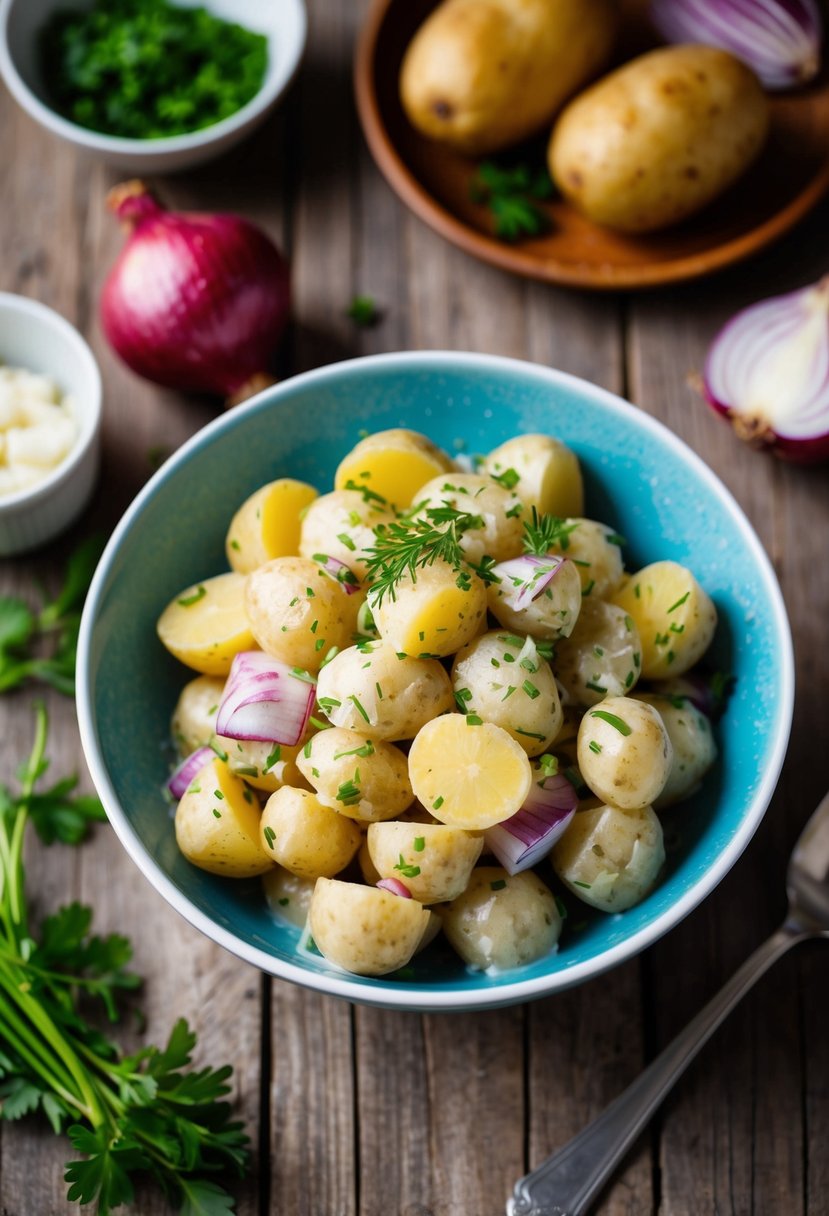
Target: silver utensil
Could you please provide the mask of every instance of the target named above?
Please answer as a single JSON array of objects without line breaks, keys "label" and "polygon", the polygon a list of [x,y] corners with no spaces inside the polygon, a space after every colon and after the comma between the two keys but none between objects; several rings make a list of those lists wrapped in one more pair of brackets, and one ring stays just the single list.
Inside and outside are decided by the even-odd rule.
[{"label": "silver utensil", "polygon": [[727,1015],[758,980],[791,947],[805,940],[820,937],[829,940],[829,793],[807,823],[794,848],[787,871],[788,914],[781,928],[753,953],[725,985],[674,1040],[608,1108],[572,1140],[518,1182],[507,1204],[507,1216],[584,1216],[626,1151],[631,1147],[667,1094]]}]

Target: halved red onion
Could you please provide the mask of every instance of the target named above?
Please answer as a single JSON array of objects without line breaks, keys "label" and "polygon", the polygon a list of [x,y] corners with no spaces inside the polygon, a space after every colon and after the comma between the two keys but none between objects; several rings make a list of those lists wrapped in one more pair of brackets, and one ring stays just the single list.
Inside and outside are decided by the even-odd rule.
[{"label": "halved red onion", "polygon": [[787,89],[812,79],[819,71],[822,36],[821,16],[815,0],[651,0],[651,17],[655,26],[668,41],[674,43],[702,43],[729,51],[751,68],[769,91]]},{"label": "halved red onion", "polygon": [[407,887],[401,880],[394,878],[386,878],[378,881],[376,885],[379,888],[387,891],[397,896],[404,898],[412,898],[411,893]]},{"label": "halved red onion", "polygon": [[319,563],[324,572],[330,575],[341,587],[346,594],[350,595],[359,590],[359,581],[353,571],[342,561],[324,554],[314,554],[314,561]]},{"label": "halved red onion", "polygon": [[202,747],[197,749],[185,758],[178,766],[167,781],[166,786],[172,796],[176,799],[181,799],[192,781],[200,770],[211,760],[215,758],[215,754],[210,747]]},{"label": "halved red onion", "polygon": [[259,650],[238,653],[234,658],[216,720],[216,734],[234,739],[270,742],[294,746],[302,739],[315,702],[316,684],[304,673],[300,679],[291,668]]},{"label": "halved red onion", "polygon": [[512,817],[484,832],[485,842],[511,876],[530,868],[547,855],[569,825],[578,805],[578,799],[575,788],[563,775],[557,774],[546,778],[542,783],[534,781],[522,808]]},{"label": "halved red onion", "polygon": [[704,394],[710,405],[730,420],[737,436],[755,446],[769,449],[783,458],[808,463],[829,459],[829,275],[818,283],[786,295],[765,300],[738,313],[719,333],[709,350],[704,371]]},{"label": "halved red onion", "polygon": [[499,563],[492,568],[491,574],[500,580],[502,600],[513,610],[520,611],[525,608],[543,592],[562,566],[565,558],[552,554],[541,556],[527,554]]}]

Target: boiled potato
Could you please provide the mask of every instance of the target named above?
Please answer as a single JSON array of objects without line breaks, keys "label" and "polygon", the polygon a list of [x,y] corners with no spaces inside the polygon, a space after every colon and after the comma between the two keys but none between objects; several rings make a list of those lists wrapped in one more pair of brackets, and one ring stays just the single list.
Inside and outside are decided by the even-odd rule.
[{"label": "boiled potato", "polygon": [[258,802],[241,779],[232,774],[226,763],[216,757],[201,769],[179,802],[175,813],[175,835],[180,850],[191,863],[208,872],[234,878],[246,878],[262,874],[272,866],[273,862],[261,845],[259,832],[260,810]]},{"label": "boiled potato", "polygon": [[243,741],[216,735],[214,744],[225,752],[229,767],[234,774],[244,779],[247,784],[259,790],[271,793],[285,785],[308,788],[305,779],[297,767],[296,760],[303,745],[291,746],[269,742]]},{"label": "boiled potato", "polygon": [[674,224],[704,207],[741,175],[763,147],[769,124],[769,102],[752,71],[727,52],[702,45],[681,45],[655,50],[624,65],[575,98],[560,116],[552,133],[548,155],[550,172],[565,198],[594,222],[628,232],[648,232]]},{"label": "boiled potato", "polygon": [[309,507],[302,521],[299,554],[313,560],[318,554],[332,557],[344,564],[361,580],[366,576],[366,550],[376,543],[373,528],[396,519],[393,511],[353,490],[341,490],[320,496]]},{"label": "boiled potato", "polygon": [[367,823],[394,818],[407,809],[415,799],[408,775],[407,759],[404,753],[390,743],[370,740],[363,732],[334,727],[321,732],[308,741],[297,760],[298,767],[317,792],[320,802],[352,819]]},{"label": "boiled potato", "polygon": [[459,587],[459,573],[446,562],[438,560],[431,565],[417,569],[416,579],[407,573],[394,587],[394,597],[386,593],[379,605],[371,592],[368,599],[379,634],[395,651],[411,656],[440,657],[452,655],[480,632],[485,624],[487,601],[486,589],[481,579],[473,574]]},{"label": "boiled potato", "polygon": [[377,640],[342,650],[320,672],[317,688],[317,699],[323,711],[334,725],[356,730],[371,739],[392,741],[413,738],[426,722],[452,708],[454,703],[451,681],[442,665],[436,660],[403,656],[387,643]]},{"label": "boiled potato", "polygon": [[673,561],[661,561],[652,564],[631,575],[611,597],[635,622],[642,644],[642,676],[647,679],[659,679],[683,674],[698,662],[712,641],[717,626],[717,614],[714,604],[688,569]]},{"label": "boiled potato", "polygon": [[460,546],[468,560],[479,563],[485,555],[500,561],[514,556],[521,551],[522,543],[524,510],[521,502],[514,492],[498,484],[489,476],[467,473],[455,473],[450,476],[442,475],[423,485],[418,492],[418,517],[428,519],[428,509],[447,506],[480,519],[480,526],[464,529],[460,536]]},{"label": "boiled potato", "polygon": [[667,783],[653,805],[658,811],[693,794],[716,759],[717,749],[709,719],[686,698],[668,697],[655,693],[637,693],[635,697],[654,707],[658,711],[672,744],[673,758]]},{"label": "boiled potato", "polygon": [[515,489],[526,510],[535,507],[539,515],[545,514],[563,518],[580,516],[583,510],[583,481],[578,459],[572,450],[555,438],[538,434],[528,434],[512,438],[489,453],[480,470],[509,483],[516,474]]},{"label": "boiled potato", "polygon": [[236,653],[254,648],[254,640],[244,607],[245,578],[234,572],[207,579],[182,591],[164,610],[157,623],[157,632],[163,646],[184,664],[206,675],[227,675]]},{"label": "boiled potato", "polygon": [[317,491],[311,485],[289,478],[282,478],[262,487],[247,499],[233,517],[226,539],[226,552],[229,564],[233,570],[246,574],[273,558],[298,554],[301,516],[317,496]]},{"label": "boiled potato", "polygon": [[653,803],[667,784],[673,757],[671,742],[660,715],[652,706],[629,697],[608,697],[584,715],[578,734],[578,765],[585,782],[599,798],[622,809],[637,809]]},{"label": "boiled potato", "polygon": [[366,840],[372,865],[381,878],[396,878],[404,883],[414,898],[426,905],[453,900],[465,890],[472,870],[482,851],[483,837],[442,824],[415,824],[399,822],[384,822],[370,824]]},{"label": "boiled potato", "polygon": [[573,894],[589,905],[605,912],[621,912],[639,902],[649,893],[655,884],[665,860],[662,827],[651,806],[628,811],[611,805],[602,805],[595,808],[578,811],[567,829],[552,851],[552,862],[555,872]]},{"label": "boiled potato", "polygon": [[566,531],[561,540],[551,545],[550,552],[566,556],[578,569],[584,598],[604,599],[621,584],[624,574],[623,560],[620,545],[623,539],[607,525],[590,519],[569,517],[565,521]]},{"label": "boiled potato", "polygon": [[430,928],[431,915],[418,901],[394,895],[384,890],[320,877],[316,883],[310,906],[308,921],[313,940],[326,959],[352,973],[369,976],[387,974],[406,965],[418,948],[424,935]]},{"label": "boiled potato", "polygon": [[185,757],[200,747],[208,745],[214,735],[217,713],[224,692],[225,680],[219,677],[199,676],[187,683],[182,690],[173,713],[171,725],[172,737],[181,756]]},{"label": "boiled potato", "polygon": [[358,851],[362,839],[360,831],[354,822],[321,803],[313,793],[285,786],[273,793],[265,805],[260,822],[260,837],[263,849],[281,866],[297,876],[307,878],[332,877],[345,868]]},{"label": "boiled potato", "polygon": [[516,610],[508,601],[512,588],[503,582],[490,584],[487,591],[487,601],[490,610],[502,626],[516,634],[531,634],[538,638],[553,640],[566,637],[572,633],[581,610],[583,600],[581,583],[577,565],[566,559],[541,594],[520,610]]},{"label": "boiled potato", "polygon": [[426,136],[437,139],[470,156],[484,155],[520,141],[548,124],[566,99],[602,68],[612,48],[617,23],[615,4],[607,0],[455,0],[444,0],[418,30],[403,59],[400,82],[401,102],[411,122]]},{"label": "boiled potato", "polygon": [[261,878],[266,898],[270,908],[275,915],[300,928],[305,926],[316,879],[300,877],[279,866],[275,866]]},{"label": "boiled potato", "polygon": [[560,729],[563,717],[556,682],[549,664],[539,653],[533,639],[519,638],[520,648],[515,646],[515,637],[496,630],[483,634],[458,652],[452,668],[452,678],[456,700],[466,713],[475,714],[507,731],[531,757],[547,750]]},{"label": "boiled potato", "polygon": [[473,871],[468,888],[442,914],[444,933],[451,944],[468,966],[485,970],[506,970],[532,962],[549,954],[554,950],[561,932],[562,922],[552,893],[537,875],[529,870],[511,877],[502,867],[484,866]]},{"label": "boiled potato", "polygon": [[404,429],[394,429],[372,434],[363,439],[341,462],[335,474],[335,491],[350,490],[359,492],[366,501],[381,506],[392,504],[402,510],[415,501],[421,486],[435,477],[455,469],[452,460],[423,434]]},{"label": "boiled potato", "polygon": [[313,560],[297,557],[275,558],[247,576],[244,595],[244,606],[253,636],[268,654],[292,666],[316,673],[332,647],[341,648],[349,644],[356,629],[357,614],[362,598],[361,594],[349,594]]},{"label": "boiled potato", "polygon": [[556,677],[570,703],[581,706],[592,706],[607,697],[623,696],[635,686],[641,671],[641,642],[632,617],[616,605],[599,600],[588,599],[584,603],[571,636],[557,643],[555,663]]}]

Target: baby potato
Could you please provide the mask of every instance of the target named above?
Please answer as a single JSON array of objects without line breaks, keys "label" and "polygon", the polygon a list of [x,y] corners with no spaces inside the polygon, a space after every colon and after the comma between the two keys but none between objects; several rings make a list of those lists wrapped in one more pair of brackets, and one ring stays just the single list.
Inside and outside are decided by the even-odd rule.
[{"label": "baby potato", "polygon": [[171,720],[171,734],[180,755],[185,757],[200,747],[208,745],[214,734],[218,708],[223,695],[225,683],[223,677],[199,676],[187,683],[180,694]]},{"label": "baby potato", "polygon": [[352,973],[367,976],[383,975],[405,966],[416,951],[430,926],[431,915],[418,901],[394,895],[384,890],[320,877],[316,883],[310,905],[308,921],[313,940],[326,959]]},{"label": "baby potato", "polygon": [[404,657],[387,643],[379,640],[344,649],[321,669],[317,687],[317,700],[328,718],[336,726],[356,730],[371,739],[392,741],[413,738],[426,722],[452,708],[454,703],[451,681],[438,660]]},{"label": "baby potato", "polygon": [[573,631],[583,603],[582,590],[578,569],[571,561],[565,560],[542,593],[520,610],[511,607],[504,597],[511,590],[503,583],[493,583],[487,589],[487,600],[490,611],[507,630],[517,634],[530,634],[538,638],[555,640],[569,636]]},{"label": "baby potato", "polygon": [[671,741],[673,752],[673,758],[667,782],[654,804],[655,810],[660,810],[686,798],[696,791],[702,779],[713,765],[718,754],[709,719],[686,698],[667,697],[656,693],[636,692],[636,697],[657,710]]},{"label": "baby potato", "polygon": [[717,626],[717,614],[714,604],[688,569],[673,561],[659,561],[630,576],[610,598],[634,619],[642,644],[642,676],[647,679],[659,679],[681,675],[697,663],[712,641]]},{"label": "baby potato", "polygon": [[555,661],[556,677],[570,703],[582,706],[592,706],[608,696],[615,697],[624,696],[638,682],[641,666],[641,642],[632,617],[616,605],[592,598],[584,602],[575,627],[570,637],[557,643]]},{"label": "baby potato", "polygon": [[571,528],[561,541],[551,545],[550,551],[569,558],[578,569],[584,599],[606,599],[621,583],[624,575],[623,559],[620,547],[622,540],[609,526],[594,520],[570,517],[565,520],[566,527]]},{"label": "baby potato", "polygon": [[522,543],[524,511],[522,503],[513,491],[504,488],[489,476],[474,474],[455,473],[437,477],[423,485],[417,493],[418,510],[417,517],[428,519],[428,509],[444,506],[481,518],[481,525],[464,530],[460,537],[460,546],[467,558],[477,564],[485,555],[500,561],[514,556],[521,551]]},{"label": "baby potato", "polygon": [[370,860],[380,877],[400,879],[405,884],[413,898],[426,905],[453,900],[466,889],[472,870],[482,851],[483,837],[444,824],[412,824],[399,822],[371,823],[366,838]]},{"label": "baby potato", "polygon": [[460,650],[453,663],[452,676],[455,697],[466,713],[475,714],[507,731],[531,757],[547,750],[560,730],[563,716],[556,683],[549,663],[540,656],[532,639],[518,638],[495,629],[482,635]]},{"label": "baby potato", "polygon": [[157,623],[157,633],[165,648],[186,665],[206,675],[227,675],[234,657],[238,652],[254,648],[254,640],[245,611],[244,600],[245,578],[234,572],[213,577],[185,589],[164,609]]},{"label": "baby potato", "polygon": [[495,971],[506,970],[530,963],[553,952],[561,932],[562,922],[552,893],[537,875],[528,870],[511,877],[502,867],[484,866],[473,871],[468,887],[441,915],[445,934],[450,943],[468,966],[478,969]]},{"label": "baby potato", "polygon": [[285,785],[309,788],[303,776],[295,764],[303,745],[291,746],[269,742],[243,741],[216,735],[215,744],[225,752],[230,769],[236,775],[244,779],[247,784],[259,790],[271,793]]},{"label": "baby potato", "polygon": [[277,916],[300,928],[305,926],[316,880],[298,876],[279,866],[275,866],[261,878],[265,896],[271,911]]},{"label": "baby potato", "polygon": [[377,870],[371,858],[368,843],[367,834],[363,839],[357,857],[358,863],[362,877],[367,884],[371,886],[376,886],[383,876]]},{"label": "baby potato", "polygon": [[310,505],[302,521],[299,552],[302,557],[312,559],[321,554],[334,558],[343,563],[361,580],[366,577],[366,550],[375,544],[376,540],[373,529],[396,518],[392,509],[367,498],[357,491],[339,490],[320,496]]},{"label": "baby potato", "polygon": [[276,557],[297,555],[302,515],[317,496],[317,491],[311,485],[289,478],[282,478],[263,486],[246,500],[233,517],[226,538],[226,552],[229,564],[233,570],[246,574]]},{"label": "baby potato", "polygon": [[458,585],[458,573],[446,562],[438,560],[431,565],[418,569],[416,579],[407,573],[394,587],[394,599],[387,593],[379,604],[370,592],[369,599],[376,626],[382,638],[397,652],[414,657],[442,657],[452,655],[480,632],[485,624],[487,596],[483,581],[473,574],[463,586]]},{"label": "baby potato", "polygon": [[622,809],[631,810],[652,804],[662,791],[668,779],[673,757],[671,742],[660,715],[652,706],[629,697],[608,697],[586,713],[579,729],[577,755],[579,768],[586,783],[600,799]]},{"label": "baby potato", "polygon": [[554,437],[538,434],[527,434],[512,438],[489,453],[481,467],[481,471],[496,477],[509,477],[511,470],[519,476],[514,488],[527,512],[534,506],[539,515],[545,514],[563,518],[580,516],[583,510],[583,480],[578,459],[572,450]]},{"label": "baby potato", "polygon": [[274,861],[297,876],[305,878],[332,877],[345,868],[358,851],[362,839],[360,831],[354,822],[321,803],[314,793],[285,786],[271,795],[263,810],[260,823],[260,836],[263,850],[270,853]]},{"label": "baby potato", "polygon": [[555,873],[573,894],[591,906],[605,912],[622,912],[642,900],[654,887],[665,860],[662,828],[658,818],[650,806],[628,811],[608,804],[579,811],[552,851],[552,862]]},{"label": "baby potato", "polygon": [[300,770],[316,791],[321,803],[347,817],[365,823],[394,818],[406,810],[414,800],[405,754],[390,743],[370,740],[363,732],[334,727],[323,731],[311,738],[302,750],[296,762]]},{"label": "baby potato", "polygon": [[699,45],[678,45],[652,51],[623,65],[574,99],[561,114],[553,130],[547,157],[552,177],[568,201],[594,222],[627,232],[648,232],[671,225],[698,211],[735,181],[755,158],[765,142],[769,124],[769,103],[755,75],[735,57],[717,48]]},{"label": "baby potato", "polygon": [[388,505],[403,509],[411,505],[422,486],[433,478],[455,469],[454,462],[426,436],[407,429],[392,429],[369,435],[358,443],[339,465],[335,475],[335,491],[357,490],[369,501],[381,506]]},{"label": "baby potato", "polygon": [[297,557],[285,557],[272,560],[248,575],[245,585],[244,605],[253,635],[264,651],[287,664],[312,672],[317,672],[331,647],[341,648],[349,644],[356,629],[356,618],[362,598],[361,594],[349,594],[313,560]]},{"label": "baby potato", "polygon": [[241,779],[232,774],[226,763],[216,757],[200,770],[179,802],[175,813],[175,835],[180,850],[191,863],[208,872],[234,878],[246,878],[262,874],[274,864],[262,847],[259,832],[260,811],[258,802]]}]

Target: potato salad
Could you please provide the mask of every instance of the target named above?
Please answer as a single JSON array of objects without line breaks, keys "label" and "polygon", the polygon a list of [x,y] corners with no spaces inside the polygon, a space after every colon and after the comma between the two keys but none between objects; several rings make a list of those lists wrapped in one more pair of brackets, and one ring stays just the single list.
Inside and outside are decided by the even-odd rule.
[{"label": "potato salad", "polygon": [[192,864],[229,879],[262,877],[266,902],[332,965],[366,977],[399,972],[440,934],[468,967],[496,972],[531,964],[556,950],[574,900],[605,913],[622,913],[647,896],[660,879],[665,860],[661,813],[694,792],[717,756],[702,674],[691,671],[708,649],[718,623],[714,605],[691,571],[668,559],[626,572],[622,538],[609,522],[585,517],[581,471],[575,453],[551,435],[521,435],[463,468],[422,434],[395,429],[363,438],[343,459],[328,493],[294,479],[278,479],[228,509],[227,569],[181,590],[157,621],[160,640],[192,673],[172,713],[172,735],[181,760],[169,780],[178,846]]}]

